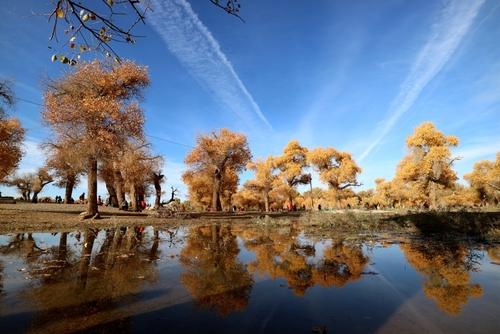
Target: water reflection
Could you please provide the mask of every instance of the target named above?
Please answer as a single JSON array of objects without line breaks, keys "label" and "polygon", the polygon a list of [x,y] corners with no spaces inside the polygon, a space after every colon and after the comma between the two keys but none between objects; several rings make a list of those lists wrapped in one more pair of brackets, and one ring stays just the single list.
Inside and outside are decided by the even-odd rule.
[{"label": "water reflection", "polygon": [[449,314],[454,315],[459,314],[462,308],[468,301],[471,297],[480,297],[483,293],[483,288],[478,284],[471,283],[470,273],[479,269],[481,256],[479,252],[463,244],[450,242],[430,242],[427,240],[411,240],[400,246],[404,253],[409,263],[419,272],[425,276],[423,289],[425,293],[430,299],[434,300],[439,308]]},{"label": "water reflection", "polygon": [[33,233],[20,233],[12,236],[8,242],[0,248],[1,253],[5,255],[12,255],[29,260],[33,260],[37,255],[40,255],[41,248],[37,244],[33,237]]},{"label": "water reflection", "polygon": [[181,281],[191,294],[198,305],[215,310],[223,316],[235,311],[242,310],[247,306],[249,297],[253,284],[253,280],[245,265],[238,260],[239,250],[235,235],[231,234],[231,226],[212,225],[212,226],[193,228],[190,232],[186,244],[181,253],[180,261],[185,266],[185,271],[181,277]]},{"label": "water reflection", "polygon": [[249,264],[249,271],[262,276],[266,275],[273,279],[281,278],[286,280],[288,285],[297,296],[303,296],[308,288],[318,285],[325,287],[341,287],[351,281],[359,279],[368,261],[368,257],[364,255],[361,245],[348,242],[342,238],[322,239],[323,254],[317,257],[316,250],[317,245],[302,237],[300,230],[294,227],[277,229],[256,229],[244,231],[241,236],[245,241],[245,247],[255,253],[257,259]]},{"label": "water reflection", "polygon": [[498,244],[496,245],[490,245],[487,249],[488,256],[489,256],[492,261],[493,264],[500,265],[500,245]]},{"label": "water reflection", "polygon": [[[499,289],[500,265],[500,245],[442,241],[404,236],[367,241],[367,237],[323,232],[320,236],[293,224],[282,227],[265,227],[219,223],[174,230],[133,227],[119,227],[102,230],[88,228],[79,232],[41,233],[23,233],[0,237],[0,327],[7,332],[32,331],[63,332],[91,329],[117,331],[137,331],[137,322],[143,319],[141,330],[154,326],[155,320],[182,329],[187,320],[212,325],[215,333],[230,322],[235,330],[246,319],[246,325],[265,318],[266,322],[252,329],[272,327],[284,316],[272,318],[275,310],[284,310],[287,321],[307,329],[326,323],[366,319],[366,313],[378,314],[368,326],[357,322],[359,330],[375,331],[405,303],[416,302],[408,310],[419,309],[422,296],[444,312],[429,312],[445,321],[471,315],[464,306],[472,300],[478,301],[473,314],[490,315],[486,310],[499,307],[496,293]],[[276,296],[273,306],[263,295]],[[326,313],[335,308],[336,319]],[[204,328],[191,325],[194,332]],[[416,271],[406,271],[408,263]],[[311,325],[308,319],[321,319]],[[385,305],[379,308],[381,299]]]},{"label": "water reflection", "polygon": [[[135,228],[120,228],[101,231],[89,228],[84,231],[82,241],[68,247],[68,232],[60,233],[58,245],[44,249],[39,248],[32,236],[16,235],[6,247],[8,253],[17,252],[27,259],[26,273],[35,280],[32,287],[21,294],[21,298],[30,306],[38,310],[31,322],[31,328],[40,328],[53,322],[58,324],[50,330],[65,331],[81,325],[70,321],[82,321],[82,317],[93,316],[97,313],[118,307],[124,303],[134,302],[143,286],[155,282],[158,278],[158,271],[151,258],[158,255],[158,236],[156,232],[153,242],[145,243],[142,230]],[[61,317],[69,321],[63,323],[57,323]],[[78,232],[75,239],[81,236]]]}]

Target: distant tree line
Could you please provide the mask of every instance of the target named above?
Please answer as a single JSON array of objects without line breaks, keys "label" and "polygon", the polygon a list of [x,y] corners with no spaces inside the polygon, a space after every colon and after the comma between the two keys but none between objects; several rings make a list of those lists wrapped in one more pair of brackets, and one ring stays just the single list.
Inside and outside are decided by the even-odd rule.
[{"label": "distant tree line", "polygon": [[[281,155],[254,160],[245,135],[222,129],[198,136],[195,147],[185,157],[187,168],[182,177],[188,188],[188,199],[185,208],[211,211],[251,209],[267,211],[284,209],[293,210],[304,208],[364,208],[369,209],[392,208],[447,208],[498,205],[500,198],[500,152],[494,161],[478,161],[470,174],[464,175],[469,187],[460,185],[452,164],[460,157],[452,157],[451,148],[458,145],[458,138],[444,134],[428,121],[416,128],[406,141],[408,153],[397,166],[395,176],[392,180],[377,179],[375,189],[355,191],[361,184],[358,179],[361,169],[349,153],[332,147],[308,149],[294,139],[285,146]],[[43,118],[52,131],[52,136],[42,146],[46,153],[46,163],[35,172],[21,175],[14,173],[22,156],[24,130],[17,119],[7,117],[5,109],[0,109],[0,182],[18,188],[23,200],[37,202],[42,189],[51,182],[65,190],[64,202],[71,203],[74,189],[84,175],[87,180],[87,209],[83,217],[96,217],[98,213],[97,183],[99,179],[106,185],[108,204],[119,208],[128,196],[130,209],[139,210],[148,196],[155,196],[154,207],[162,206],[163,158],[153,153],[144,135],[144,112],[140,106],[143,91],[150,85],[147,69],[127,60],[119,63],[95,61],[78,64],[74,70],[45,83]],[[0,97],[4,107],[11,107],[14,97],[9,82],[0,81]],[[239,174],[246,169],[252,170],[255,176],[239,187]],[[311,171],[317,172],[325,188],[312,187]],[[309,189],[300,194],[300,185],[309,185]],[[173,188],[169,202],[174,201],[177,190]]]}]

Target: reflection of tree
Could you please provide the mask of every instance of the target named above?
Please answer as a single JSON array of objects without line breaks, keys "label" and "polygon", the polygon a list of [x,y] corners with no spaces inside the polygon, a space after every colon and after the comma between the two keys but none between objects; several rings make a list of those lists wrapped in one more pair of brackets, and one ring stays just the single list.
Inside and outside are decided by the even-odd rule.
[{"label": "reflection of tree", "polygon": [[4,268],[3,264],[0,260],[0,299],[3,296],[4,292],[3,290],[4,286],[4,276],[3,272]]},{"label": "reflection of tree", "polygon": [[324,251],[324,257],[313,270],[313,278],[316,283],[326,287],[331,286],[340,287],[344,286],[348,282],[356,280],[360,278],[365,266],[368,262],[368,257],[365,256],[360,246],[347,244],[341,240],[337,240],[333,242],[332,246]]},{"label": "reflection of tree", "polygon": [[40,255],[41,249],[36,243],[33,237],[32,233],[19,233],[12,237],[10,241],[5,245],[0,248],[0,253],[7,255],[15,255],[19,257],[24,258],[31,261],[34,257],[38,257]]},{"label": "reflection of tree", "polygon": [[214,225],[206,227],[196,228],[190,231],[186,245],[182,251],[180,260],[187,270],[182,274],[181,281],[199,305],[215,310],[222,315],[226,315],[234,311],[243,310],[247,305],[253,282],[251,277],[246,268],[237,258],[239,251],[235,236],[232,234],[229,226]]},{"label": "reflection of tree", "polygon": [[[44,328],[48,331],[59,332],[73,331],[77,329],[83,329],[117,319],[123,319],[119,312],[120,306],[132,304],[140,299],[140,295],[145,283],[155,281],[158,275],[154,262],[149,260],[151,249],[155,247],[154,237],[145,238],[142,229],[129,227],[112,229],[100,232],[93,229],[86,229],[80,247],[80,256],[69,256],[72,247],[68,243],[68,233],[61,233],[58,247],[48,248],[43,256],[34,263],[30,273],[33,277],[39,278],[39,283],[24,295],[38,310],[32,323],[32,328]],[[120,320],[122,325],[128,322],[124,321]]]},{"label": "reflection of tree", "polygon": [[307,289],[317,284],[326,287],[334,286],[340,287],[348,282],[358,279],[369,259],[364,255],[360,246],[347,244],[343,239],[332,240],[332,245],[324,250],[322,259],[314,259],[315,253],[315,246],[300,243],[297,230],[293,227],[289,229],[255,230],[242,232],[242,238],[246,241],[245,246],[256,254],[256,260],[249,264],[249,271],[263,275],[268,275],[271,279],[282,278],[287,280],[288,286],[293,290],[295,294],[300,296],[304,295]]},{"label": "reflection of tree", "polygon": [[84,243],[82,249],[79,266],[79,280],[78,280],[80,284],[82,289],[84,289],[86,285],[87,281],[88,274],[94,242],[98,231],[90,229],[85,232]]},{"label": "reflection of tree", "polygon": [[498,264],[500,264],[500,245],[495,245],[493,246],[489,246],[487,249],[488,257],[489,255],[490,259]]},{"label": "reflection of tree", "polygon": [[400,246],[404,253],[408,261],[415,269],[426,277],[424,285],[424,292],[431,299],[435,300],[439,308],[449,314],[454,315],[459,314],[463,305],[467,303],[468,299],[472,297],[481,297],[483,290],[479,284],[471,284],[469,272],[476,269],[478,255],[474,251],[463,245],[439,243],[430,243],[427,241],[420,241],[412,240],[411,242]]}]

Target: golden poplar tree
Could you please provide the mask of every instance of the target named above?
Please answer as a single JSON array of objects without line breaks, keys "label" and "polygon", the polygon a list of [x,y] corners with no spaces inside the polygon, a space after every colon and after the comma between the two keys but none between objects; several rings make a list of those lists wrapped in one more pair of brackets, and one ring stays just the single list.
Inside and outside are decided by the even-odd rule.
[{"label": "golden poplar tree", "polygon": [[145,198],[147,187],[151,182],[151,177],[153,172],[161,168],[162,160],[159,156],[153,156],[149,150],[147,145],[142,144],[142,145],[131,143],[129,143],[125,149],[118,163],[119,170],[123,179],[124,184],[129,196],[130,206],[133,211],[137,211],[138,209],[139,200]]},{"label": "golden poplar tree", "polygon": [[335,149],[330,147],[328,148],[317,148],[308,152],[308,160],[313,167],[319,172],[320,180],[323,182],[327,183],[336,198],[337,207],[339,204],[341,193],[344,189],[362,185],[357,181],[357,177],[361,170],[352,158],[351,153],[338,151]]},{"label": "golden poplar tree", "polygon": [[280,172],[278,177],[282,180],[282,184],[279,185],[287,195],[289,204],[293,205],[293,200],[297,193],[296,191],[296,187],[301,184],[307,184],[310,182],[311,178],[310,174],[306,173],[305,170],[308,166],[307,155],[308,151],[306,147],[301,146],[297,140],[291,140],[284,149],[282,155],[275,158],[275,162],[276,166]]},{"label": "golden poplar tree", "polygon": [[16,169],[21,159],[23,154],[21,146],[24,139],[25,130],[21,127],[20,122],[16,119],[7,117],[3,105],[10,107],[14,105],[14,96],[8,81],[0,80],[0,182],[2,181]]},{"label": "golden poplar tree", "polygon": [[72,193],[74,188],[80,181],[79,177],[83,171],[83,165],[81,159],[78,159],[79,153],[75,148],[76,147],[67,143],[58,143],[54,144],[50,144],[46,145],[46,149],[48,156],[46,162],[47,167],[52,173],[55,180],[55,185],[65,189],[65,203],[70,203],[72,198]]},{"label": "golden poplar tree", "polygon": [[464,177],[469,183],[471,187],[477,195],[482,204],[498,204],[500,201],[500,152],[496,154],[496,161],[483,160],[475,163],[471,173],[464,175]]},{"label": "golden poplar tree", "polygon": [[269,211],[270,207],[270,201],[269,194],[273,187],[274,182],[276,181],[277,177],[274,173],[275,165],[274,157],[270,156],[265,159],[258,159],[255,161],[248,164],[248,168],[254,171],[255,175],[254,179],[251,180],[246,183],[246,188],[254,191],[261,194],[261,196],[264,202],[265,211]]},{"label": "golden poplar tree", "polygon": [[44,120],[51,126],[56,136],[56,141],[69,143],[78,148],[79,153],[85,160],[85,168],[88,180],[88,206],[84,217],[92,217],[98,214],[97,197],[97,179],[98,163],[126,144],[130,138],[142,139],[144,119],[143,112],[138,103],[142,89],[149,84],[149,80],[146,68],[127,61],[119,64],[107,64],[96,61],[79,65],[74,72],[70,72],[59,79],[48,83],[44,98],[45,105],[43,115]]},{"label": "golden poplar tree", "polygon": [[452,164],[457,159],[452,159],[451,147],[457,146],[459,141],[457,137],[444,134],[440,131],[430,122],[425,122],[417,127],[412,135],[407,137],[406,142],[409,152],[401,161],[398,166],[396,174],[396,179],[400,181],[411,189],[411,193],[413,204],[428,207],[435,207],[438,193],[440,190],[449,189],[453,187],[457,178],[455,171],[452,168]]},{"label": "golden poplar tree", "polygon": [[[185,162],[189,167],[182,177],[187,184],[190,191],[197,192],[202,189],[203,197],[211,196],[211,209],[214,211],[221,211],[222,207],[221,196],[226,196],[230,199],[232,194],[229,188],[224,186],[224,181],[230,181],[234,175],[237,183],[237,174],[244,169],[246,165],[251,159],[251,155],[246,136],[223,128],[218,131],[205,135],[198,136],[196,147],[188,153]],[[229,190],[228,193],[224,194],[224,190]]]}]

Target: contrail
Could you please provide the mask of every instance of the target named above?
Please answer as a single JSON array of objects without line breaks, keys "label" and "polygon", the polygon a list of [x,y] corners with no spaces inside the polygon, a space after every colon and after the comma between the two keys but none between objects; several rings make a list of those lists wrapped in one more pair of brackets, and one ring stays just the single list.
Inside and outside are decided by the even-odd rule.
[{"label": "contrail", "polygon": [[214,98],[219,101],[247,123],[254,123],[255,114],[270,130],[272,127],[234,69],[230,62],[222,51],[220,45],[207,28],[200,20],[189,3],[185,0],[151,0],[152,11],[148,14],[148,18],[167,46],[188,71],[200,84],[204,88],[213,94]]},{"label": "contrail", "polygon": [[414,62],[411,67],[410,72],[401,86],[399,93],[391,103],[389,117],[384,120],[377,130],[377,136],[361,155],[359,161],[363,160],[373,149],[377,147],[394,126],[400,117],[410,109],[418,98],[421,92],[428,84],[442,69],[454,54],[463,38],[470,28],[482,5],[484,0],[457,0],[447,2],[441,11],[438,19],[433,25],[431,35],[429,39],[419,52]]}]

